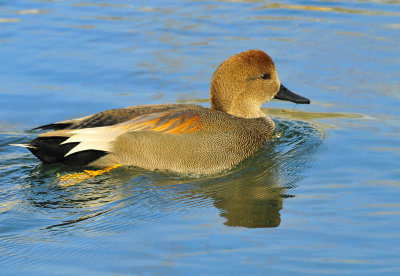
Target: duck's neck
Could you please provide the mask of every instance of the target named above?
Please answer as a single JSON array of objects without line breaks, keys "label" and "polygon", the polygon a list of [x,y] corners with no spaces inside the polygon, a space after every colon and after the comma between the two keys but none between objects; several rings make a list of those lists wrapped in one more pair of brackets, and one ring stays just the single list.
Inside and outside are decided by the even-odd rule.
[{"label": "duck's neck", "polygon": [[248,99],[242,99],[238,97],[233,100],[231,105],[227,113],[238,117],[249,118],[253,118],[266,117],[266,115],[260,109],[261,105],[259,102],[250,100]]}]

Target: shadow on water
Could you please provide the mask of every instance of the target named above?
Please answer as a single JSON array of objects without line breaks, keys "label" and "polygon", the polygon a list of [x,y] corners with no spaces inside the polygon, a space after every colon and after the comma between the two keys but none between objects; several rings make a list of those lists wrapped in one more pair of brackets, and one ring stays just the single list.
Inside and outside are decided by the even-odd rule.
[{"label": "shadow on water", "polygon": [[[135,168],[119,168],[106,174],[69,187],[59,187],[54,181],[57,172],[62,174],[74,172],[67,169],[61,173],[58,166],[39,166],[32,170],[28,179],[29,187],[25,191],[25,201],[32,207],[51,214],[51,223],[41,228],[50,231],[61,232],[75,228],[83,227],[100,235],[103,227],[113,228],[124,227],[124,219],[144,221],[161,219],[164,213],[173,212],[179,210],[189,214],[195,208],[199,209],[215,206],[225,220],[224,225],[254,228],[279,227],[281,221],[280,211],[283,207],[283,200],[292,196],[289,192],[305,175],[305,171],[311,164],[324,139],[323,131],[317,125],[298,121],[281,120],[277,122],[277,130],[283,134],[281,138],[267,144],[253,156],[233,169],[218,175],[197,178],[180,176],[168,173],[150,172]],[[110,222],[108,226],[95,221],[106,218]],[[131,212],[126,212],[127,207]]]}]

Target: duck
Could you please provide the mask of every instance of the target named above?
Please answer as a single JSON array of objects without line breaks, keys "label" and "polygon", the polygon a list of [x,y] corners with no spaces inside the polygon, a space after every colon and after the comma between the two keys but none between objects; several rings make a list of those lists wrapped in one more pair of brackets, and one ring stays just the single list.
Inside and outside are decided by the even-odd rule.
[{"label": "duck", "polygon": [[139,167],[149,171],[162,170],[185,174],[208,175],[228,170],[251,156],[274,136],[276,126],[274,121],[260,110],[263,104],[273,99],[285,100],[300,104],[309,104],[310,100],[292,92],[280,82],[275,64],[270,56],[265,51],[253,49],[231,56],[220,64],[212,75],[210,89],[210,108],[192,104],[175,103],[142,105],[110,110],[87,116],[40,126],[33,130],[47,130],[28,143],[18,145],[25,147],[42,162],[48,164],[62,164],[70,166],[83,166],[106,167],[117,165]]}]

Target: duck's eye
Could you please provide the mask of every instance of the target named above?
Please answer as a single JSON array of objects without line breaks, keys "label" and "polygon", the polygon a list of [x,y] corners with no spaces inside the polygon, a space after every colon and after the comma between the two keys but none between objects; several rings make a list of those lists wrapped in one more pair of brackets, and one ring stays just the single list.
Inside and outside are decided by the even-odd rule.
[{"label": "duck's eye", "polygon": [[260,78],[265,79],[269,79],[270,77],[270,75],[266,73],[260,76],[262,77]]}]

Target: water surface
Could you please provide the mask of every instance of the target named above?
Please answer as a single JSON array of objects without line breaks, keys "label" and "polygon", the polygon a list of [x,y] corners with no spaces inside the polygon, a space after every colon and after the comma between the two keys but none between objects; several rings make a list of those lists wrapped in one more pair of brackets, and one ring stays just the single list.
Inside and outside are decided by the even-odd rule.
[{"label": "water surface", "polygon": [[[0,1],[0,266],[5,274],[54,275],[123,274],[167,275],[206,274],[272,275],[313,274],[400,274],[400,205],[398,197],[400,185],[400,54],[400,1],[134,1],[54,1],[22,0]],[[39,125],[90,114],[107,109],[142,104],[174,102],[196,103],[207,106],[209,80],[215,68],[227,57],[247,49],[262,49],[269,53],[276,63],[281,81],[290,89],[311,99],[312,105],[302,106],[276,101],[266,104],[263,110],[275,120],[282,137],[266,145],[252,157],[230,170],[214,176],[193,178],[165,172],[151,172],[135,168],[120,168],[70,187],[60,187],[56,180],[57,173],[72,173],[80,170],[54,165],[43,165],[25,149],[8,146],[12,143],[25,143],[38,134],[28,130]]]}]

